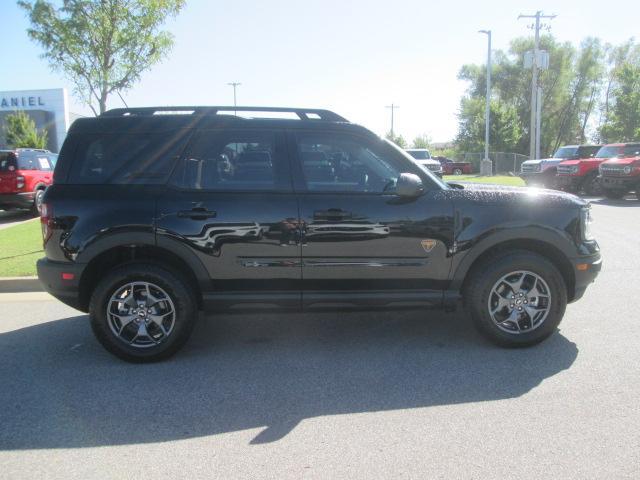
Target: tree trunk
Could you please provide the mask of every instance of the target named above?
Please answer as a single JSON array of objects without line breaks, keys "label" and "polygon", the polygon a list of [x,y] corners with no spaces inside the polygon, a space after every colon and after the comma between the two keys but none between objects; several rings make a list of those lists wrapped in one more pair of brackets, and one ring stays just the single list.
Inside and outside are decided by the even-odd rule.
[{"label": "tree trunk", "polygon": [[101,94],[99,101],[99,113],[101,114],[105,112],[107,108],[106,109],[107,97],[108,95],[106,91],[102,91]]}]

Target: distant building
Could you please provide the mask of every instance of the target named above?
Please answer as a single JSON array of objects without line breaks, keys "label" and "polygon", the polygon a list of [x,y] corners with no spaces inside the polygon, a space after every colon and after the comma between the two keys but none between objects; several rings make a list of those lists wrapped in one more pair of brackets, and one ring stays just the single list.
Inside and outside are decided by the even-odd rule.
[{"label": "distant building", "polygon": [[48,131],[48,149],[54,152],[59,152],[71,122],[77,115],[70,114],[68,96],[66,89],[61,88],[57,89],[51,89],[20,91],[0,91],[0,147],[6,148],[5,127],[6,117],[16,111],[25,111],[35,122],[37,128]]}]

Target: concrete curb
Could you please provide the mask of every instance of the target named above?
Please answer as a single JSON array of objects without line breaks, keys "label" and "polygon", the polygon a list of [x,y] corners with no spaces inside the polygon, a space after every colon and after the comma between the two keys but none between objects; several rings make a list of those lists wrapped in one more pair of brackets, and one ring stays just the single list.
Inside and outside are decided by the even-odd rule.
[{"label": "concrete curb", "polygon": [[41,292],[45,290],[37,277],[9,277],[7,278],[0,278],[0,293],[9,293],[32,292]]}]

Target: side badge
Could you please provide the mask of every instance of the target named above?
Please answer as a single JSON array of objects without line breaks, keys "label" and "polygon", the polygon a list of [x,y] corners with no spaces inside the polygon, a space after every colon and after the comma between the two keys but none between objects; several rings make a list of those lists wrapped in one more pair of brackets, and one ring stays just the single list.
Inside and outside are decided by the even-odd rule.
[{"label": "side badge", "polygon": [[425,240],[421,240],[421,244],[425,252],[429,253],[435,246],[437,241],[433,239],[423,239]]}]

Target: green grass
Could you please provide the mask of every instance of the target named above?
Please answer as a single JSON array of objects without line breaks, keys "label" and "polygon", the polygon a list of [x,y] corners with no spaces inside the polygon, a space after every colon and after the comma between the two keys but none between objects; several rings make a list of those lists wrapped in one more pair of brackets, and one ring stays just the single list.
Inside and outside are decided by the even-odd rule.
[{"label": "green grass", "polygon": [[15,226],[0,230],[0,277],[36,276],[36,260],[43,256],[41,226],[37,218],[33,220]]},{"label": "green grass", "polygon": [[497,176],[485,177],[474,175],[461,175],[457,176],[453,175],[444,176],[444,181],[461,182],[468,182],[503,185],[510,186],[525,186],[525,182],[520,177],[514,176]]}]

